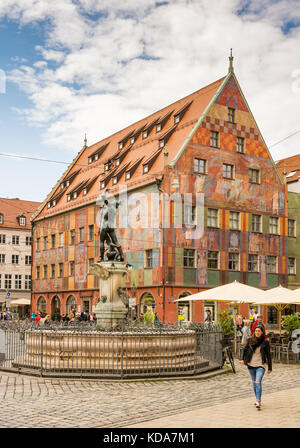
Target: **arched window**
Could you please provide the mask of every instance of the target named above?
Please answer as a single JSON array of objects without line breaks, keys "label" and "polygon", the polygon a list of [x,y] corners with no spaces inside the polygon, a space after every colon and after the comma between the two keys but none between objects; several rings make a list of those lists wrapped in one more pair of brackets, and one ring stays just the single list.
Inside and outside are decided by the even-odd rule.
[{"label": "arched window", "polygon": [[38,298],[37,305],[37,311],[39,311],[45,313],[46,313],[46,307],[47,303],[45,297],[41,296]]},{"label": "arched window", "polygon": [[58,295],[56,295],[52,297],[51,304],[51,313],[58,313],[60,314],[61,307],[61,303],[60,299]]},{"label": "arched window", "polygon": [[153,314],[155,311],[155,300],[152,294],[147,292],[143,294],[140,299],[140,313],[146,313],[151,306],[152,310]]},{"label": "arched window", "polygon": [[[192,320],[191,303],[190,301],[181,301],[183,302],[178,302],[178,321],[179,323],[184,322],[189,322]],[[180,294],[178,298],[181,299],[190,295],[191,295],[189,291],[185,291],[181,293]]]},{"label": "arched window", "polygon": [[76,300],[74,296],[72,295],[71,295],[67,298],[66,305],[66,314],[68,314],[72,311],[75,311],[76,309]]},{"label": "arched window", "polygon": [[0,215],[0,224],[4,224],[4,216],[1,212]]}]

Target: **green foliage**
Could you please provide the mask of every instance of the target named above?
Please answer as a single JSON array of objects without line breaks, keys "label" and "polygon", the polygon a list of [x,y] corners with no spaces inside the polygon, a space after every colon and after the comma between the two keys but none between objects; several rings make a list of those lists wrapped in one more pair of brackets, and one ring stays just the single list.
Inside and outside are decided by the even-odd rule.
[{"label": "green foliage", "polygon": [[294,330],[299,328],[299,319],[297,314],[290,314],[292,315],[288,315],[284,316],[282,326],[288,333],[289,336],[292,336],[291,335]]},{"label": "green foliage", "polygon": [[222,332],[224,336],[232,336],[234,333],[234,327],[233,320],[230,315],[227,311],[223,311],[218,313],[218,317],[217,324],[220,324],[222,329]]},{"label": "green foliage", "polygon": [[61,316],[60,313],[53,313],[51,316],[51,320],[54,321],[59,321],[61,320]]},{"label": "green foliage", "polygon": [[145,326],[149,326],[153,324],[153,313],[150,311],[146,311],[148,312],[144,313],[143,317],[144,323]]}]

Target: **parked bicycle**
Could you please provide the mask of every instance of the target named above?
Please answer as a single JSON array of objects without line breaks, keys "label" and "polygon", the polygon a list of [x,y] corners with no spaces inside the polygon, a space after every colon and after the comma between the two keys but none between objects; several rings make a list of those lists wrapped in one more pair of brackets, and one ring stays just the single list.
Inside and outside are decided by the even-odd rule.
[{"label": "parked bicycle", "polygon": [[228,343],[227,341],[221,341],[222,347],[222,367],[223,367],[225,363],[231,366],[233,373],[236,373],[235,365],[231,347]]}]

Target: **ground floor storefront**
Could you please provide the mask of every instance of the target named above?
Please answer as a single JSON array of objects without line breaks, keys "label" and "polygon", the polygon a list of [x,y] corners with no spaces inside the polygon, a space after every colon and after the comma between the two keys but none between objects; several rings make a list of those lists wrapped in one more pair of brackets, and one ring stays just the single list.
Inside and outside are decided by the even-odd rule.
[{"label": "ground floor storefront", "polygon": [[[240,314],[245,318],[250,318],[254,313],[263,314],[263,320],[269,330],[274,330],[279,329],[279,312],[273,307],[261,306],[253,307],[247,304],[240,304],[235,311],[229,303],[211,301],[207,302],[201,301],[185,301],[177,302],[177,298],[178,300],[201,291],[199,288],[173,287],[170,286],[166,287],[150,287],[124,288],[124,299],[128,305],[129,310],[128,317],[134,319],[141,316],[149,310],[156,312],[160,321],[172,323],[204,322],[209,311],[213,321],[217,320],[218,312],[225,310],[234,316],[234,311]],[[98,289],[92,289],[83,291],[63,291],[35,292],[32,296],[32,311],[40,311],[51,315],[55,313],[64,314],[68,314],[72,311],[90,313],[95,311],[95,307],[100,299]],[[283,310],[283,315],[296,312],[300,312],[300,306],[292,305]]]}]

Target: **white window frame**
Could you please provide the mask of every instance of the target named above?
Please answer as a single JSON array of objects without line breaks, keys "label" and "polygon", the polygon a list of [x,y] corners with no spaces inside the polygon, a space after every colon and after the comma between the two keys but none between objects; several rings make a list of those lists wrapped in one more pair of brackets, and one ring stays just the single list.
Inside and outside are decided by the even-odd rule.
[{"label": "white window frame", "polygon": [[[183,267],[186,268],[195,268],[196,266],[195,260],[196,250],[192,248],[184,248],[183,257]],[[191,259],[193,264],[191,267],[189,264]],[[185,265],[185,260],[189,261],[188,262],[188,265]],[[193,255],[190,254],[193,252]]]},{"label": "white window frame", "polygon": [[19,225],[22,226],[26,226],[26,218],[24,217],[20,217],[19,220]]},{"label": "white window frame", "polygon": [[18,254],[12,254],[12,264],[17,265],[19,265],[19,261],[20,259]]},{"label": "white window frame", "polygon": [[148,249],[146,250],[145,250],[144,267],[147,268],[152,269],[153,267],[153,249]]},{"label": "white window frame", "polygon": [[[256,168],[249,168],[249,182],[255,184],[259,184],[260,182],[260,170]],[[255,171],[255,178],[257,175],[257,180],[253,180],[253,174]]]},{"label": "white window frame", "polygon": [[[240,230],[240,212],[232,211],[230,211],[229,214],[229,226],[231,230]],[[237,221],[237,227],[232,226],[232,223],[236,223]],[[233,217],[233,214],[237,215],[238,220]]]},{"label": "white window frame", "polygon": [[[240,271],[240,253],[234,252],[229,252],[228,255],[228,270],[231,271]],[[237,267],[235,269],[231,269],[230,266],[230,262],[234,262],[232,261],[236,262],[237,261]],[[231,260],[230,261],[230,256],[233,255],[234,257],[237,256],[237,260]]]},{"label": "white window frame", "polygon": [[[209,250],[207,253],[207,269],[218,270],[219,268],[219,251],[211,250],[213,251]],[[217,261],[217,267],[213,267],[209,266],[209,261]],[[212,253],[217,254],[217,257],[215,258],[209,258],[209,254],[211,254]]]},{"label": "white window frame", "polygon": [[[269,233],[271,234],[278,235],[279,233],[279,218],[277,217],[270,216],[269,219]],[[275,227],[276,231],[274,233],[274,229]],[[275,225],[276,222],[276,227]]]},{"label": "white window frame", "polygon": [[[248,272],[259,272],[259,259],[258,254],[248,254]],[[251,265],[255,263],[256,263],[256,269],[249,269],[249,265],[251,262]],[[250,257],[255,257],[256,261],[250,261]]]},{"label": "white window frame", "polygon": [[[267,256],[267,273],[272,273],[270,274],[274,273],[274,274],[278,273],[278,257],[276,256]],[[271,258],[274,259],[275,259],[275,264],[273,263],[270,265],[273,266],[275,265],[275,271],[272,270],[271,272],[269,269],[270,264],[269,262]]]},{"label": "white window frame", "polygon": [[[296,220],[291,218],[288,218],[288,236],[291,237],[295,237],[296,235]],[[289,232],[290,228],[289,223],[291,221],[293,221],[294,225],[293,223],[293,234],[290,234],[290,230]]]},{"label": "white window frame", "polygon": [[[231,180],[235,178],[235,166],[233,164],[223,163],[222,168],[222,177],[225,179],[231,179]],[[229,166],[230,168],[231,177],[229,177],[228,178],[227,173]],[[224,167],[226,167],[225,172],[226,170],[226,176],[224,176]]]},{"label": "white window frame", "polygon": [[[207,218],[207,227],[219,228],[219,209],[209,208],[208,207]],[[211,221],[209,221],[216,218],[217,220],[217,225],[212,225]],[[210,216],[210,211],[212,211],[212,210],[216,211],[216,216]]]},{"label": "white window frame", "polygon": [[235,109],[233,108],[228,107],[228,113],[227,117],[228,119],[227,121],[231,123],[235,123]]},{"label": "white window frame", "polygon": [[[288,257],[288,275],[296,275],[296,258],[294,257]],[[291,266],[290,265],[290,260],[293,260],[293,267],[292,265],[293,272],[290,271]]]},{"label": "white window frame", "polygon": [[245,141],[244,137],[239,137],[238,135],[237,140],[237,152],[241,154],[244,154],[245,152]]},{"label": "white window frame", "polygon": [[[251,232],[261,233],[262,229],[262,215],[254,214],[252,214],[251,217]],[[255,228],[257,223],[255,223],[257,222],[253,223],[253,219],[255,217],[259,217],[259,230],[258,230]],[[256,225],[254,226],[253,224],[254,224]]]},{"label": "white window frame", "polygon": [[[219,132],[217,131],[210,131],[210,146],[215,148],[219,148]],[[215,143],[217,144],[214,144]]]},{"label": "white window frame", "polygon": [[194,158],[194,172],[198,174],[203,174],[201,175],[207,174],[207,161],[206,159]]}]

